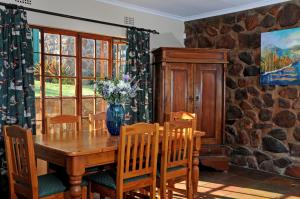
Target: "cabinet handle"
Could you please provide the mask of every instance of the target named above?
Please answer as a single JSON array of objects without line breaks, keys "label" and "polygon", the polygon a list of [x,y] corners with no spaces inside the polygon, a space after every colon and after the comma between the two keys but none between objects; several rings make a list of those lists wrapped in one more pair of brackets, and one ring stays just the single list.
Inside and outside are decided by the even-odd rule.
[{"label": "cabinet handle", "polygon": [[197,101],[201,98],[199,96],[196,96],[195,101]]},{"label": "cabinet handle", "polygon": [[191,96],[190,95],[188,99],[191,101],[193,101],[195,99]]}]

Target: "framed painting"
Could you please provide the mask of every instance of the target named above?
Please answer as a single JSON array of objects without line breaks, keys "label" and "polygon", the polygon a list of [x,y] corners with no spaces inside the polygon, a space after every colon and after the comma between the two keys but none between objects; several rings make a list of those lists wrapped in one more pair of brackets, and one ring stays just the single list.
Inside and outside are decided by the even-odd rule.
[{"label": "framed painting", "polygon": [[294,29],[289,29],[277,31],[262,33],[261,36],[261,56],[260,79],[260,83],[263,85],[300,85],[300,28],[292,28]]}]

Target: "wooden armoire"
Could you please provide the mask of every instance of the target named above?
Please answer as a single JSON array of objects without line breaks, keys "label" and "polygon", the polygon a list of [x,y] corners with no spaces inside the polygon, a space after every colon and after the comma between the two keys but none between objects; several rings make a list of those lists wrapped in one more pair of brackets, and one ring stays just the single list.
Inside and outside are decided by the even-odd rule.
[{"label": "wooden armoire", "polygon": [[[221,157],[223,152],[217,146],[222,145],[224,128],[225,98],[225,72],[227,64],[227,50],[222,49],[168,48],[163,47],[153,51],[154,59],[154,107],[155,120],[161,124],[165,121],[170,112],[184,111],[197,113],[197,129],[207,133],[202,140],[203,147],[202,154],[213,154]],[[224,164],[228,164],[226,159]]]}]

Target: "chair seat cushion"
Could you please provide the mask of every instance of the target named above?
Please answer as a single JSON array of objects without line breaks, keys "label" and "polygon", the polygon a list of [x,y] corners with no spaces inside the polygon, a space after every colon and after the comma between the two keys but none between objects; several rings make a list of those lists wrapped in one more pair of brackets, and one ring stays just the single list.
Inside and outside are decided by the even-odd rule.
[{"label": "chair seat cushion", "polygon": [[93,172],[98,172],[103,170],[104,169],[100,166],[96,166],[94,167],[86,168],[85,171],[86,173]]},{"label": "chair seat cushion", "polygon": [[[86,177],[93,183],[108,187],[115,190],[116,188],[116,171],[108,170],[103,172],[95,174],[93,174]],[[143,176],[139,176],[127,179],[124,180],[124,183],[128,183],[133,182],[137,180],[140,180],[149,177],[149,175],[141,175]]]},{"label": "chair seat cushion", "polygon": [[[167,172],[171,172],[176,171],[182,169],[186,168],[185,167],[180,165],[181,166],[177,166],[173,167],[167,169]],[[158,167],[157,174],[158,177],[160,177],[160,167]]]},{"label": "chair seat cushion", "polygon": [[43,197],[59,193],[64,192],[66,191],[68,186],[67,185],[65,181],[61,179],[55,174],[45,174],[47,175],[38,176],[38,183],[39,197]]}]

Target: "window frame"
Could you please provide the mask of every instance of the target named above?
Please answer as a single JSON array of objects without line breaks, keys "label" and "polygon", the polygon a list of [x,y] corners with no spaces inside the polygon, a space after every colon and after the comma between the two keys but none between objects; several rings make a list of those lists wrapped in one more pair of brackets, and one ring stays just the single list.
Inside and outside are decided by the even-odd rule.
[{"label": "window frame", "polygon": [[[108,78],[112,78],[113,72],[113,62],[114,64],[113,55],[113,50],[114,40],[124,40],[124,38],[115,37],[75,31],[56,28],[52,28],[43,26],[34,25],[30,25],[30,29],[39,29],[40,33],[40,64],[41,64],[39,76],[40,82],[40,96],[34,98],[39,100],[40,105],[39,105],[41,117],[41,120],[36,120],[41,122],[41,133],[45,133],[45,125],[46,113],[45,109],[46,99],[58,99],[60,102],[60,114],[62,114],[62,105],[63,99],[72,99],[76,100],[75,105],[75,114],[81,116],[82,120],[87,118],[83,114],[83,103],[82,105],[84,99],[93,99],[94,103],[93,105],[94,113],[96,112],[96,103],[97,99],[102,97],[97,96],[95,91],[93,96],[82,96],[82,80],[87,79],[82,77],[82,59],[84,58],[82,55],[82,39],[88,39],[99,40],[108,42],[108,57],[105,59],[99,58],[99,60],[106,60],[108,63]],[[60,60],[60,70],[62,63],[61,64],[62,57],[75,57],[75,77],[66,77],[61,75],[54,77],[59,79],[59,88],[60,86],[59,96],[46,96],[45,93],[45,83],[46,78],[45,69],[45,55],[55,56],[59,56]],[[59,55],[49,54],[51,53],[45,53],[44,38],[45,33],[56,34],[60,34],[60,50]],[[61,35],[74,36],[75,38],[75,56],[62,55],[62,50]],[[62,96],[62,86],[61,79],[64,78],[68,78],[75,79],[75,96]],[[95,55],[94,60],[94,79],[98,79],[95,72],[96,64],[96,60],[98,60]],[[95,43],[95,51],[96,49],[96,41]]]}]

